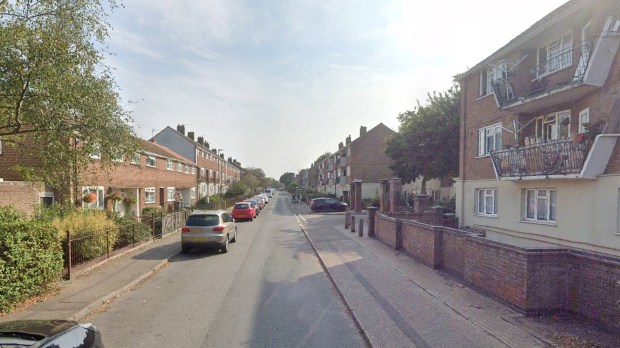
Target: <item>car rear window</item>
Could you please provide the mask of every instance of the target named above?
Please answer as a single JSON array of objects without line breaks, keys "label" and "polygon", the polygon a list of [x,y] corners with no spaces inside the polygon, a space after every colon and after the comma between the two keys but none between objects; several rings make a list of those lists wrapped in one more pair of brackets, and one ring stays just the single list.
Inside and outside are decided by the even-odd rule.
[{"label": "car rear window", "polygon": [[219,225],[219,216],[217,215],[193,215],[189,216],[186,222],[186,226],[214,226]]},{"label": "car rear window", "polygon": [[244,203],[245,204],[236,204],[234,208],[235,209],[248,209],[249,207],[249,205]]}]

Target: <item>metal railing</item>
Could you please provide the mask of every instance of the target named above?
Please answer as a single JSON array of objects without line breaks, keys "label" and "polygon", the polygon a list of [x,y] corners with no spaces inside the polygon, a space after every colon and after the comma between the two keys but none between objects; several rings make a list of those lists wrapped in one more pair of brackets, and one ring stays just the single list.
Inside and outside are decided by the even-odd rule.
[{"label": "metal railing", "polygon": [[584,76],[592,55],[592,50],[598,37],[593,37],[578,45],[572,45],[557,52],[550,56],[543,62],[539,64],[517,66],[513,71],[508,72],[504,72],[504,76],[492,82],[493,90],[501,107],[512,103],[516,101],[526,99],[568,85],[583,82]]},{"label": "metal railing", "polygon": [[491,157],[498,176],[499,177],[515,177],[547,175],[563,175],[575,173],[579,173],[583,166],[589,149],[587,143],[577,143],[571,140],[566,140],[543,144],[534,145],[517,148],[505,149],[491,152]]},{"label": "metal railing", "polygon": [[67,231],[66,238],[63,242],[64,259],[65,265],[64,274],[67,279],[71,278],[73,272],[77,269],[81,269],[91,266],[120,253],[125,250],[171,233],[183,226],[191,211],[186,210],[165,215],[161,213],[144,216],[132,223],[123,225],[117,228],[111,229],[86,231],[74,235]]}]

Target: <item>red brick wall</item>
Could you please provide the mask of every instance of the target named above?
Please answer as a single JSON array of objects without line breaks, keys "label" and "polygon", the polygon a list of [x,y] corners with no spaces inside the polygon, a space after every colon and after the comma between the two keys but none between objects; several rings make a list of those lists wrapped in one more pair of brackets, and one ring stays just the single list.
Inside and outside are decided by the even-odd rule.
[{"label": "red brick wall", "polygon": [[348,175],[350,180],[360,179],[366,182],[379,182],[379,180],[394,177],[393,171],[389,168],[391,164],[391,159],[385,154],[386,142],[387,138],[395,132],[382,124],[380,124],[355,140],[350,145],[350,155],[347,159],[347,163],[350,167],[351,171]]},{"label": "red brick wall", "polygon": [[31,166],[36,168],[40,168],[39,161],[31,156],[25,156],[22,152],[15,148],[8,142],[4,141],[2,144],[2,154],[0,154],[0,177],[6,181],[10,180],[13,181],[18,181],[22,179],[20,174],[13,169],[16,165],[27,166]]},{"label": "red brick wall", "polygon": [[5,181],[0,183],[0,206],[5,206],[12,205],[18,210],[32,216],[34,212],[34,207],[39,204],[40,199],[39,197],[39,193],[44,191],[45,187],[41,184],[35,184],[18,181]]},{"label": "red brick wall", "polygon": [[[617,302],[620,297],[620,259],[609,256],[566,249],[525,249],[491,241],[468,232],[439,226],[431,226],[413,221],[402,221],[403,249],[416,258],[432,266],[438,266],[461,278],[473,287],[491,295],[528,314],[569,310],[594,320],[615,332],[620,332],[620,307]],[[376,218],[375,233],[378,240],[393,247],[396,242],[396,226],[401,220],[389,217],[384,214],[377,214]]]}]

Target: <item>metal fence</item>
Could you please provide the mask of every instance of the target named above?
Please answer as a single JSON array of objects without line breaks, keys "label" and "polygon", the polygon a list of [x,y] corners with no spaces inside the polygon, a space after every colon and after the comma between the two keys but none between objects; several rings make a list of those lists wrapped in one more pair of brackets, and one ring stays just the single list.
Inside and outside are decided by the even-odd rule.
[{"label": "metal fence", "polygon": [[66,238],[63,242],[64,259],[65,263],[64,276],[69,280],[74,272],[96,264],[101,261],[121,253],[127,249],[132,248],[148,241],[156,239],[173,232],[183,226],[191,211],[186,210],[167,214],[160,213],[143,216],[135,222],[123,225],[117,228],[104,230],[93,230],[73,235],[67,230]]}]

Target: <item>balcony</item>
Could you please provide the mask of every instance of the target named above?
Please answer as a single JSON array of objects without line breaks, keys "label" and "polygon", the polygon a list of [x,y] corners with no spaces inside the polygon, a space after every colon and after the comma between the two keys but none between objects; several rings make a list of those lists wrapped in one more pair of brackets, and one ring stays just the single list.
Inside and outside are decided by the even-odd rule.
[{"label": "balcony", "polygon": [[520,61],[508,65],[513,67],[505,70],[501,78],[494,81],[492,85],[497,104],[501,110],[509,110],[522,113],[532,113],[559,104],[573,101],[582,97],[605,84],[620,44],[620,18],[609,17],[600,36],[596,36],[578,44],[572,44],[566,47],[552,51],[532,51],[524,48],[525,53]]},{"label": "balcony", "polygon": [[558,141],[554,142],[500,150],[491,152],[491,157],[497,178],[504,180],[527,180],[550,179],[594,179],[599,175],[603,174],[615,147],[619,134],[601,134],[595,137],[594,143],[586,142],[577,143],[571,140]]}]

